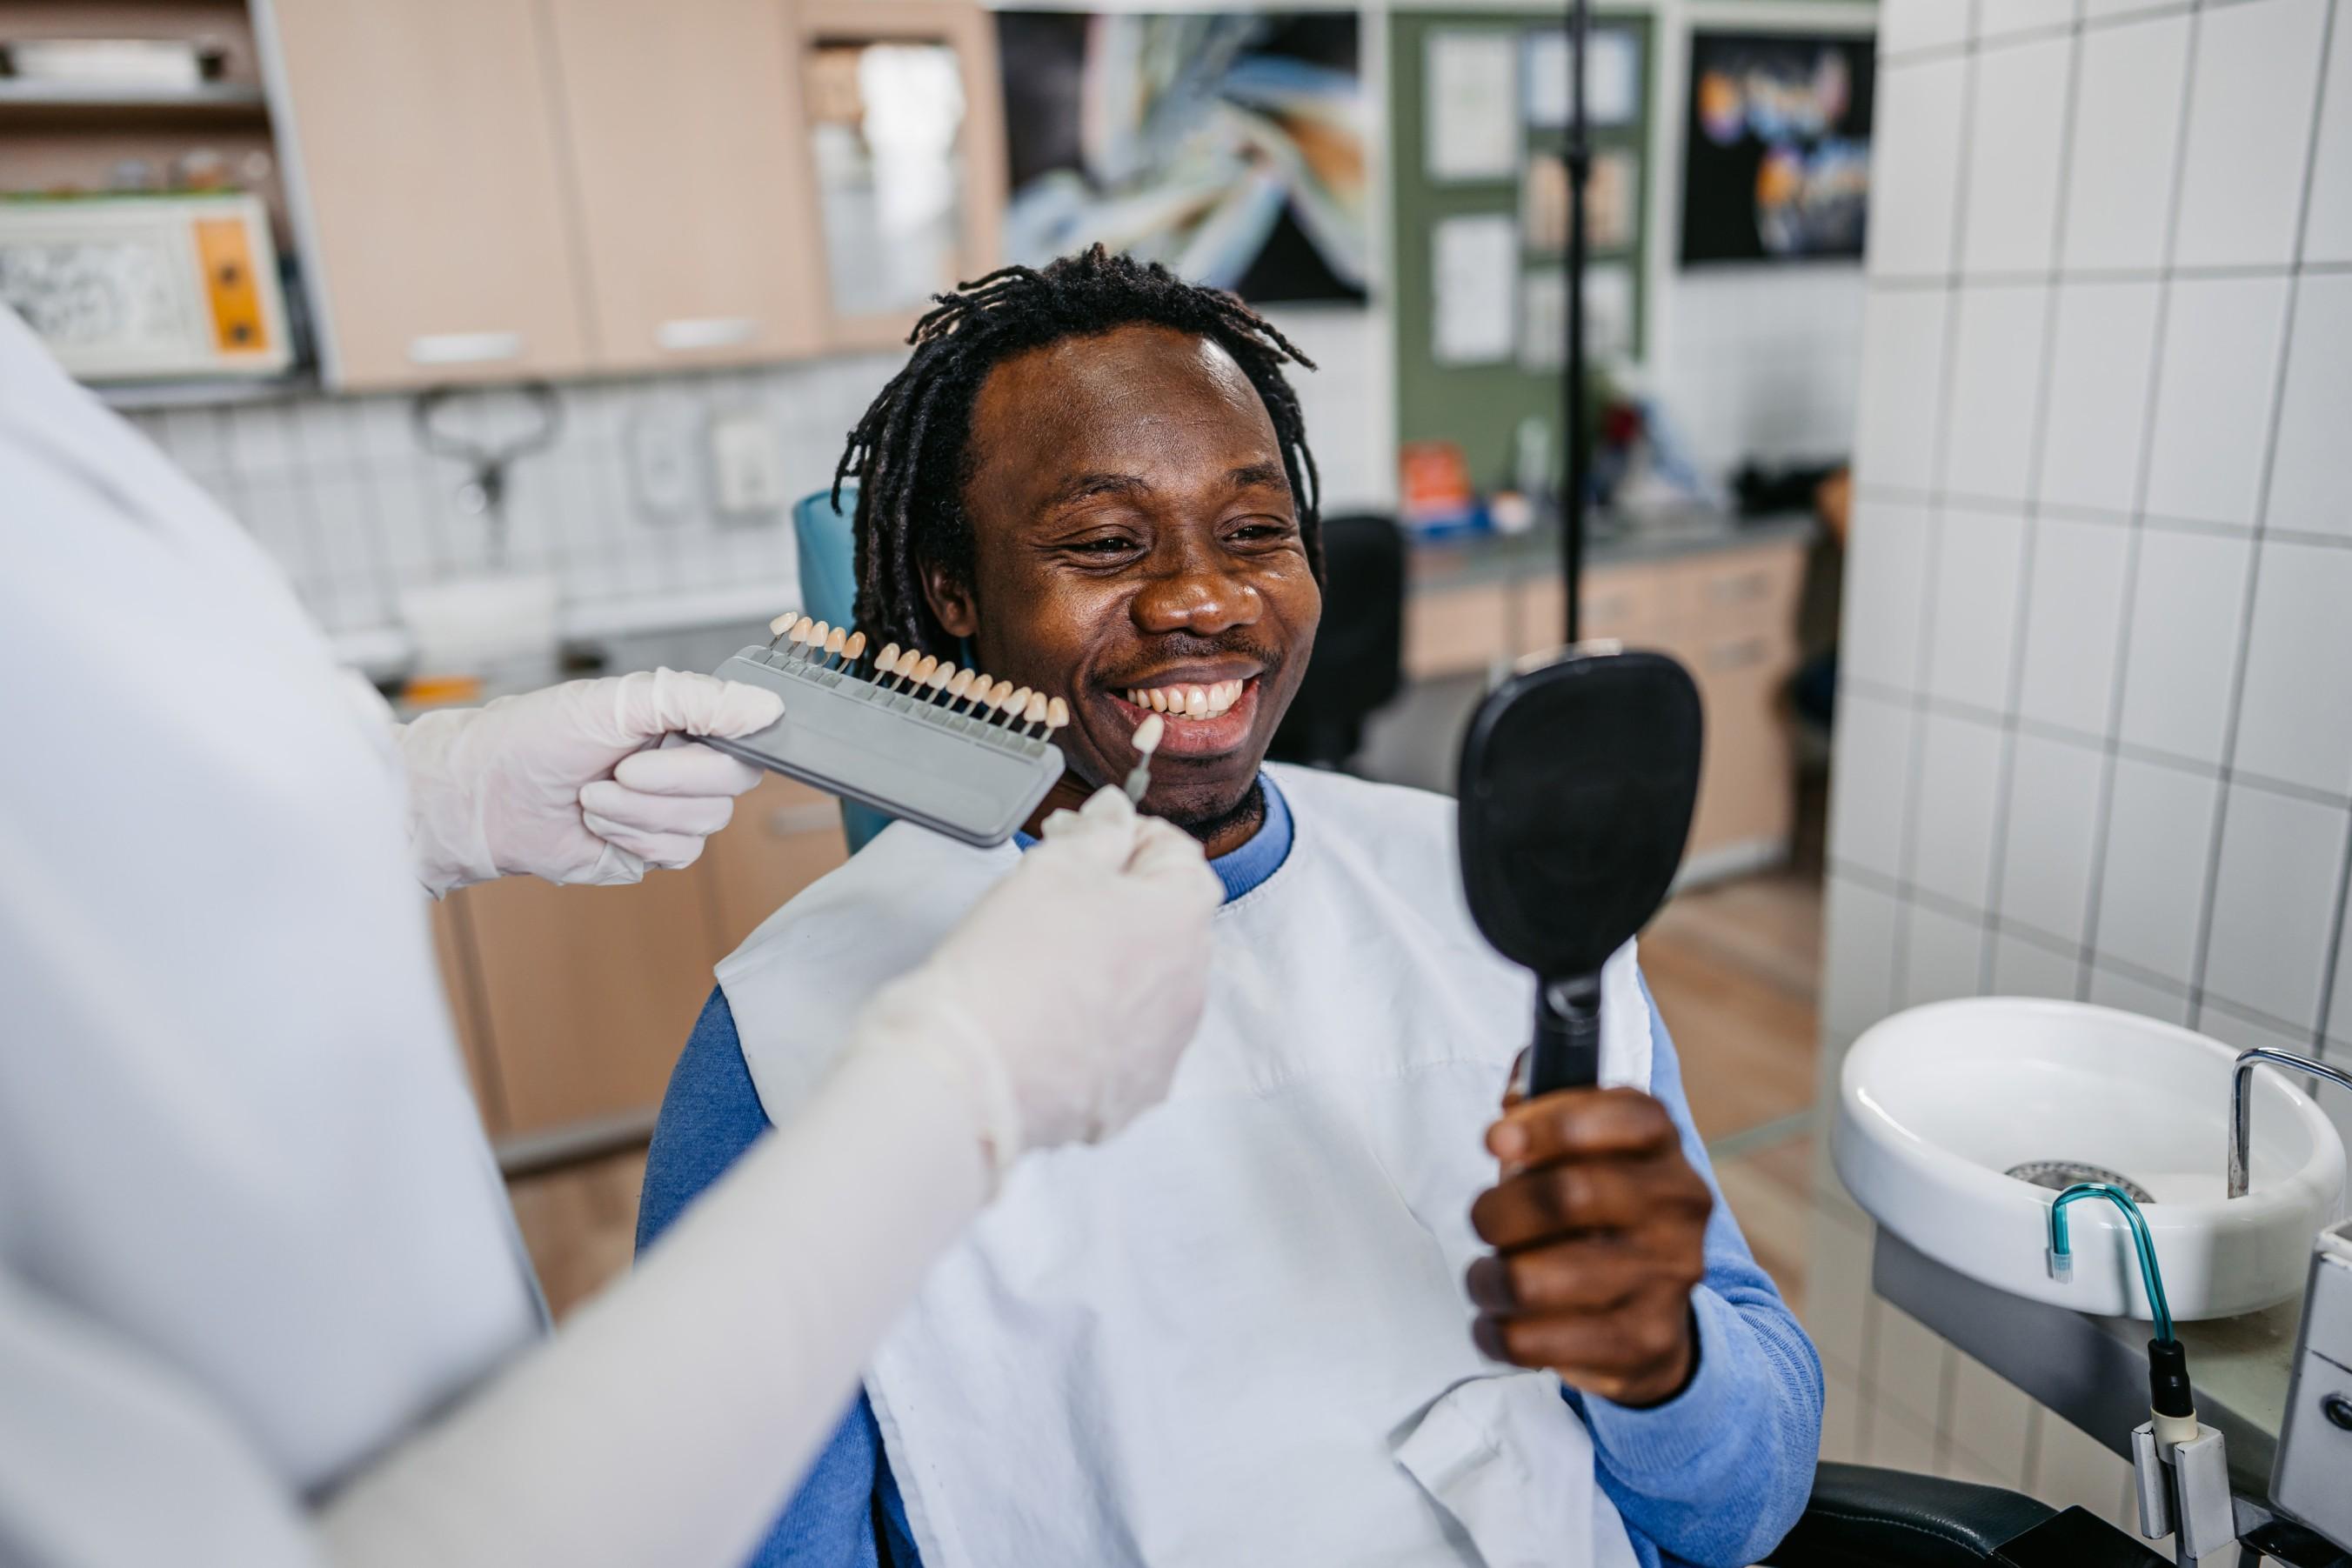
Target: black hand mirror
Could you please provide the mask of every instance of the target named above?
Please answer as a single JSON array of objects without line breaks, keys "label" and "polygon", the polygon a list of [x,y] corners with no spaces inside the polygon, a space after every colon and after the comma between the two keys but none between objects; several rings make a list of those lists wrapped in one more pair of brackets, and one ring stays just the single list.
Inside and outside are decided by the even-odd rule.
[{"label": "black hand mirror", "polygon": [[1597,1082],[1600,1049],[1600,973],[1607,958],[1650,921],[1671,885],[1687,839],[1697,787],[1703,728],[1699,696],[1688,673],[1666,654],[1570,651],[1516,672],[1483,701],[1466,732],[1459,779],[1459,853],[1469,907],[1483,935],[1504,956],[1533,971],[1538,981],[1535,1034],[1525,1086],[1529,1096]]}]

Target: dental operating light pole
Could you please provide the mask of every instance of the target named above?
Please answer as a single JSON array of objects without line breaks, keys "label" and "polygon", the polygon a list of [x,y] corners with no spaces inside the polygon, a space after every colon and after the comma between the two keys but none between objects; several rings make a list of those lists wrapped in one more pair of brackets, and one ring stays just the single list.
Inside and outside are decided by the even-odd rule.
[{"label": "dental operating light pole", "polygon": [[1587,391],[1583,283],[1586,267],[1587,229],[1586,196],[1591,161],[1585,101],[1589,0],[1570,0],[1567,17],[1569,27],[1570,113],[1566,161],[1569,182],[1568,244],[1565,286],[1566,341],[1563,426],[1566,453],[1561,510],[1565,617],[1564,641],[1572,645],[1579,638],[1580,586],[1590,457],[1586,444]]}]

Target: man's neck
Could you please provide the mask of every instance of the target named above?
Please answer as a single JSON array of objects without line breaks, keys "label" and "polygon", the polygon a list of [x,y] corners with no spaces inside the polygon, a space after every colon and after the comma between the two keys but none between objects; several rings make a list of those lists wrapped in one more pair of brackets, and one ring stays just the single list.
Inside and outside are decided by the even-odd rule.
[{"label": "man's neck", "polygon": [[1247,792],[1233,810],[1209,821],[1175,823],[1203,844],[1206,856],[1213,861],[1234,852],[1255,837],[1265,822],[1266,809],[1262,781],[1254,779]]}]

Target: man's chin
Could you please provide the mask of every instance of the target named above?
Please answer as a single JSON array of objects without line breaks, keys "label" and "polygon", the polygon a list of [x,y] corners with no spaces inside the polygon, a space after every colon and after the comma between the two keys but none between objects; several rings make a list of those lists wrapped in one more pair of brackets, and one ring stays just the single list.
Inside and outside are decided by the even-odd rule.
[{"label": "man's chin", "polygon": [[1145,813],[1161,818],[1205,844],[1242,828],[1253,830],[1264,820],[1265,805],[1256,769],[1253,768],[1240,785],[1219,788],[1210,786],[1155,788],[1146,797],[1141,807]]}]

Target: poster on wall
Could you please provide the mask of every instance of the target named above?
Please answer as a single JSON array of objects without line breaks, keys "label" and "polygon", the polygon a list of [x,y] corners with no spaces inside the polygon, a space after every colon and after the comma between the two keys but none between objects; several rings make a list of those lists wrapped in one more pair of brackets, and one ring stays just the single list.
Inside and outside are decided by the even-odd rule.
[{"label": "poster on wall", "polygon": [[996,14],[1012,194],[1003,232],[1010,258],[1031,267],[1098,242],[1257,302],[1364,299],[1368,263],[1366,105],[1359,67],[1359,23],[1355,12],[1151,15],[1012,10]]},{"label": "poster on wall", "polygon": [[1864,248],[1874,89],[1873,39],[1865,35],[1762,34],[1701,30],[1693,33],[1681,225],[1683,265],[1861,257]]},{"label": "poster on wall", "polygon": [[[1641,102],[1640,37],[1628,28],[1601,26],[1588,32],[1585,77],[1587,124],[1598,128],[1629,126],[1639,117]],[[1521,98],[1526,124],[1538,129],[1564,129],[1571,118],[1569,36],[1563,28],[1529,31],[1523,42]]]}]

